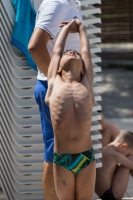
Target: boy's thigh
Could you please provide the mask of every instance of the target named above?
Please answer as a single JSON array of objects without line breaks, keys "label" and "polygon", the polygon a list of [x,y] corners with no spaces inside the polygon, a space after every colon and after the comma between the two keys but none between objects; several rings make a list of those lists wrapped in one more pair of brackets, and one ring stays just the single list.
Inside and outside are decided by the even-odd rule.
[{"label": "boy's thigh", "polygon": [[96,174],[96,168],[95,161],[91,163],[77,174],[76,177],[76,200],[91,200],[94,193],[95,182]]},{"label": "boy's thigh", "polygon": [[126,191],[128,184],[130,173],[130,169],[127,168],[121,165],[122,166],[117,167],[117,169],[113,178],[112,184],[112,188],[113,194],[114,195],[116,199],[122,199],[122,198],[124,195]]},{"label": "boy's thigh", "polygon": [[75,200],[75,174],[69,170],[67,170],[67,169],[63,167],[53,163],[54,180],[56,193],[58,198],[61,200]]}]

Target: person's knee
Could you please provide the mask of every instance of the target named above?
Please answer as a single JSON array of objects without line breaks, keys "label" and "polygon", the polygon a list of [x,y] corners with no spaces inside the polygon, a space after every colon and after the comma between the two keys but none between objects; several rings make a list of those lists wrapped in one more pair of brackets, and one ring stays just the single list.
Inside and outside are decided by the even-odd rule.
[{"label": "person's knee", "polygon": [[108,126],[108,131],[110,134],[112,141],[116,139],[115,138],[119,135],[120,131],[120,128],[114,123],[108,123],[107,128]]},{"label": "person's knee", "polygon": [[120,128],[114,123],[110,122],[109,124],[108,122],[108,127],[110,131],[111,132],[116,134],[114,135],[118,135],[120,132]]},{"label": "person's knee", "polygon": [[88,192],[84,192],[84,194],[81,190],[79,195],[79,192],[76,196],[76,200],[91,200],[93,196],[94,192],[93,190],[89,191],[88,189]]},{"label": "person's knee", "polygon": [[59,200],[76,200],[76,199],[70,196],[67,196],[67,195],[63,197],[59,197]]},{"label": "person's knee", "polygon": [[121,200],[123,197],[122,193],[121,195],[120,192],[117,190],[113,191],[113,193],[114,197],[118,200]]}]

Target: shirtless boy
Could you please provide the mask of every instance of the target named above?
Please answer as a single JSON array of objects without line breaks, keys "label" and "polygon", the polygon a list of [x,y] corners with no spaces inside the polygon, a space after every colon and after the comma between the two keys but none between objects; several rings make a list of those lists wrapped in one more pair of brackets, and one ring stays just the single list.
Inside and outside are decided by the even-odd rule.
[{"label": "shirtless boy", "polygon": [[[90,135],[90,131],[92,120],[92,109],[94,105],[93,82],[93,70],[88,39],[87,34],[83,25],[78,19],[75,19],[70,22],[62,22],[61,24],[62,30],[59,35],[55,44],[51,61],[48,72],[48,90],[45,100],[49,107],[54,131],[54,179],[56,192],[59,200],[90,200],[92,197],[94,192],[95,178],[95,159]],[[73,50],[69,50],[64,53],[64,48],[67,37],[70,32],[79,32],[80,40],[80,54]]]},{"label": "shirtless boy", "polygon": [[103,167],[96,170],[96,183],[95,190],[99,197],[103,200],[119,200],[124,196],[128,183],[128,181],[130,173],[133,169],[133,132],[125,131],[121,131],[114,141],[113,142],[109,144],[101,150],[102,154],[102,159]]}]

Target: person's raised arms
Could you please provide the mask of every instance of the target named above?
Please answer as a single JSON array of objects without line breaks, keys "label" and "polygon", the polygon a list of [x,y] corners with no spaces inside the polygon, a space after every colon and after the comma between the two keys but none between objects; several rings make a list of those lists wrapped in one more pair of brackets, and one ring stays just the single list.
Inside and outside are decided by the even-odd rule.
[{"label": "person's raised arms", "polygon": [[60,60],[63,54],[66,41],[67,37],[70,31],[71,33],[74,32],[78,32],[78,30],[75,23],[75,19],[71,20],[73,21],[67,22],[61,22],[60,27],[62,27],[62,29],[56,41],[53,51],[53,53],[49,67],[48,74],[48,82],[51,78],[54,79],[56,77],[58,70],[60,62]]},{"label": "person's raised arms", "polygon": [[84,74],[87,78],[88,84],[90,85],[90,89],[92,97],[93,103],[95,105],[94,95],[93,88],[93,84],[94,76],[93,67],[91,59],[90,47],[88,38],[86,30],[83,24],[77,19],[76,20],[76,26],[77,26],[79,30],[80,40],[80,52],[84,65]]}]

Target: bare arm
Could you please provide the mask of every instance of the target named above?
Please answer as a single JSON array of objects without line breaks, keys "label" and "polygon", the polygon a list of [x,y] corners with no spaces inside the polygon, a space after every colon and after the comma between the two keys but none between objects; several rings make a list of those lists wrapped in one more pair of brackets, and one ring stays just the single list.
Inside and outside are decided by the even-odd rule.
[{"label": "bare arm", "polygon": [[[87,78],[88,82],[90,86],[90,89],[92,97],[93,105],[95,105],[94,95],[93,88],[93,84],[94,76],[93,67],[91,59],[90,47],[88,39],[87,33],[84,26],[81,22],[78,22],[80,39],[80,53],[84,63],[84,72]],[[78,21],[76,18],[76,22]]]},{"label": "bare arm", "polygon": [[87,33],[83,24],[81,22],[79,25],[80,44],[80,50],[81,56],[84,62],[85,71],[85,75],[86,73],[88,80],[89,78],[89,83],[90,81],[93,85],[93,80],[94,76],[92,63],[91,58],[90,47],[88,39]]},{"label": "bare arm", "polygon": [[32,56],[36,64],[42,73],[46,75],[47,77],[48,68],[50,61],[50,57],[49,53],[47,49],[47,42],[49,41],[50,37],[49,33],[48,33],[44,30],[37,28],[36,28],[33,33],[28,46],[28,49]]},{"label": "bare arm", "polygon": [[116,156],[118,163],[122,163],[120,164],[122,165],[132,170],[133,170],[133,158],[132,160],[129,155],[129,158],[123,155],[124,154],[119,154],[119,152]]},{"label": "bare arm", "polygon": [[63,27],[56,41],[53,51],[53,53],[49,67],[48,74],[48,80],[52,78],[55,78],[56,77],[59,66],[60,60],[64,51],[64,49],[67,37],[71,29],[71,27],[73,24],[74,23],[75,25],[75,21],[73,19],[71,22],[66,25],[62,26]]}]

